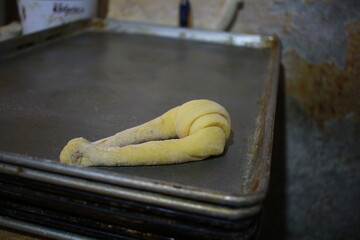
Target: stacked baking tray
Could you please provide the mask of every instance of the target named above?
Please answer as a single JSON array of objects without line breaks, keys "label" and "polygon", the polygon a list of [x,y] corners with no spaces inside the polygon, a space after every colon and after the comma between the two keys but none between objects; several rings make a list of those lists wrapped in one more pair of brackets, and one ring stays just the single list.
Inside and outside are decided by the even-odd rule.
[{"label": "stacked baking tray", "polygon": [[[164,239],[173,238],[216,239],[250,239],[255,237],[262,203],[268,186],[279,61],[279,42],[271,36],[246,35],[109,21],[92,20],[78,22],[0,43],[0,215],[0,225],[51,237],[66,239],[82,237],[112,239]],[[190,100],[205,98],[218,102],[228,110],[232,118],[232,134],[224,155],[197,162],[164,166],[118,167],[84,168],[60,164],[58,158],[60,151],[69,139],[81,136],[91,140],[102,138],[154,118],[171,108]]]}]

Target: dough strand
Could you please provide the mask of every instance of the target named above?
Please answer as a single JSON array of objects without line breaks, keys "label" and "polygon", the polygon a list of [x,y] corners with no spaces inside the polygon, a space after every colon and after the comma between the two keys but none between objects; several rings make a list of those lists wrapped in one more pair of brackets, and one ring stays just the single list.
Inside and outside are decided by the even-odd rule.
[{"label": "dough strand", "polygon": [[138,126],[125,130],[114,135],[91,143],[87,140],[83,138],[76,138],[69,141],[60,154],[60,159],[62,163],[84,166],[120,166],[153,165],[170,164],[202,160],[214,155],[218,155],[223,152],[226,142],[230,135],[231,127],[231,123],[229,114],[222,106],[215,102],[203,99],[204,100],[194,100],[183,104],[168,111],[159,117]]}]

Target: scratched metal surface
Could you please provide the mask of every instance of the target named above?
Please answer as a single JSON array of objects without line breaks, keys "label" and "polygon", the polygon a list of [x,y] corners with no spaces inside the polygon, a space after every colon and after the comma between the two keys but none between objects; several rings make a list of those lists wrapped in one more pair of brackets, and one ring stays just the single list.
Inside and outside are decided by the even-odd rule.
[{"label": "scratched metal surface", "polygon": [[210,192],[239,196],[249,194],[248,180],[260,176],[264,169],[254,169],[250,152],[254,142],[265,81],[268,77],[271,58],[271,49],[233,46],[228,44],[218,44],[131,34],[95,31],[87,31],[62,40],[53,42],[0,60],[0,150],[58,161],[60,151],[69,139],[81,136],[93,141],[145,122],[158,116],[171,108],[189,100],[207,98],[220,103],[228,110],[232,118],[232,136],[225,153],[226,154],[199,162],[162,166],[120,167],[101,168],[106,172],[119,173],[121,177],[140,177],[155,182],[159,181],[180,187],[200,189]]}]

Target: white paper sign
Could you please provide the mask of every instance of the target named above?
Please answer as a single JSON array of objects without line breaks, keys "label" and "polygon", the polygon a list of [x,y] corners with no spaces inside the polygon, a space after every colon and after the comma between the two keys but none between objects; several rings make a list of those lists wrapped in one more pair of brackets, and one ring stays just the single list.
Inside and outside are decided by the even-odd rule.
[{"label": "white paper sign", "polygon": [[18,7],[23,29],[23,34],[26,34],[61,25],[65,23],[71,22],[76,20],[90,18],[94,16],[96,8],[96,0],[65,0],[61,1],[49,0],[18,0]]}]

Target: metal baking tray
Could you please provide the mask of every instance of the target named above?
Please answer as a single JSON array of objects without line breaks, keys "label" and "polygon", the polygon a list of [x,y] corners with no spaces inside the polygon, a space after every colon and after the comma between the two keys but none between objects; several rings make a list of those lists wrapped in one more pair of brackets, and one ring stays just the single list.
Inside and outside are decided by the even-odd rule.
[{"label": "metal baking tray", "polygon": [[76,190],[61,186],[59,186],[49,183],[31,180],[24,181],[19,177],[4,174],[0,174],[0,200],[11,199],[16,202],[20,202],[27,205],[51,210],[60,211],[65,214],[70,214],[93,219],[100,221],[110,222],[117,225],[129,222],[135,227],[143,227],[145,221],[154,223],[159,222],[159,219],[168,219],[166,223],[174,228],[178,223],[180,231],[184,231],[181,225],[200,227],[225,231],[240,231],[248,228],[252,225],[255,225],[258,219],[258,215],[244,219],[234,220],[221,219],[172,210],[162,207],[146,204],[142,204],[137,202],[98,194],[80,190]]},{"label": "metal baking tray", "polygon": [[[280,43],[275,37],[197,30],[121,22],[110,20],[81,21],[0,43],[0,153],[1,171],[37,180],[49,181],[54,176],[53,183],[67,185],[72,178],[87,181],[87,185],[72,183],[78,190],[86,187],[91,191],[99,190],[106,195],[112,195],[110,191],[101,190],[102,186],[120,188],[122,193],[135,201],[148,202],[146,196],[154,196],[158,204],[186,211],[234,219],[257,213],[266,194],[269,178],[279,62]],[[232,119],[232,136],[224,154],[203,161],[174,165],[158,166],[84,168],[59,164],[59,153],[69,139],[81,136],[91,140],[102,138],[157,117],[169,109],[190,100],[204,98],[218,102],[228,110]],[[212,212],[212,208],[201,208],[209,205],[221,210]],[[19,171],[21,165],[30,171]]]},{"label": "metal baking tray", "polygon": [[[257,218],[251,218],[239,221],[236,228],[230,227],[233,223],[229,221],[228,225],[219,224],[216,219],[209,219],[210,222],[204,222],[202,218],[195,221],[192,214],[174,217],[172,211],[168,211],[164,214],[157,214],[156,211],[146,215],[142,206],[132,203],[124,205],[123,201],[118,201],[114,199],[98,196],[80,191],[70,191],[67,189],[59,187],[54,187],[34,181],[23,182],[19,179],[8,176],[0,176],[2,179],[7,178],[4,182],[0,182],[0,215],[4,215],[20,220],[24,220],[51,227],[69,231],[86,235],[100,231],[105,234],[126,235],[128,231],[124,231],[127,227],[133,231],[166,236],[181,237],[181,239],[238,239],[241,237],[253,235],[256,231],[257,227]],[[90,227],[92,231],[83,230]],[[55,223],[58,221],[63,223]]]},{"label": "metal baking tray", "polygon": [[[15,165],[0,162],[0,172],[3,174],[18,176],[28,179],[36,180],[52,184],[59,185],[72,189],[81,190],[98,194],[100,195],[113,197],[118,199],[122,199],[130,201],[138,202],[146,206],[151,205],[159,206],[170,209],[182,211],[194,214],[198,214],[206,216],[232,220],[235,220],[248,217],[257,214],[260,209],[260,204],[243,207],[237,207],[237,208],[203,202],[181,198],[174,197],[170,195],[164,195],[137,189],[128,188],[104,183],[97,182],[80,178],[72,177],[65,175],[56,174],[49,172],[36,170],[31,168]],[[4,158],[8,160],[12,158]]]}]

